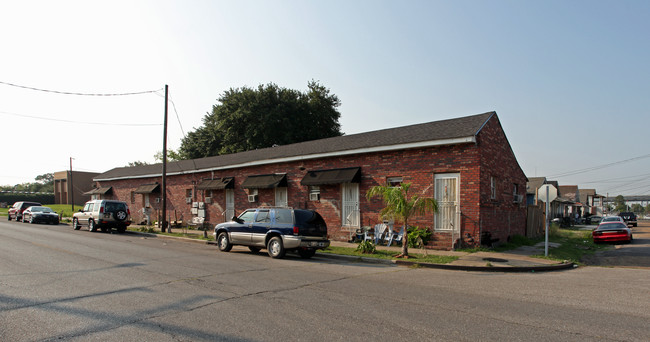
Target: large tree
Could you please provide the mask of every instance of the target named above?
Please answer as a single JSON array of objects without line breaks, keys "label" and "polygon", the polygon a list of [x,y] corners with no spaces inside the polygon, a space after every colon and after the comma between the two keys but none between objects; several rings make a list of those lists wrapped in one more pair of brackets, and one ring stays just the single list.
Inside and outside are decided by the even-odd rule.
[{"label": "large tree", "polygon": [[315,81],[310,81],[306,92],[279,87],[275,84],[259,85],[257,89],[246,87],[227,90],[218,100],[219,104],[213,106],[212,112],[203,117],[203,125],[190,133],[183,139],[177,154],[184,159],[191,159],[238,152],[342,135],[339,122],[340,114],[337,109],[340,105],[340,100],[326,88]]}]

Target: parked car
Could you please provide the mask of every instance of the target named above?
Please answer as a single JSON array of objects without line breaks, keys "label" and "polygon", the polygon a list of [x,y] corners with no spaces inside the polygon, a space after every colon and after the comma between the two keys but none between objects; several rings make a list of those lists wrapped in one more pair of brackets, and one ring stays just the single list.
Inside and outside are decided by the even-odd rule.
[{"label": "parked car", "polygon": [[589,215],[591,216],[586,216],[584,219],[585,224],[599,224],[602,219],[603,219],[602,216],[594,215]]},{"label": "parked car", "polygon": [[98,228],[105,232],[115,228],[120,232],[124,232],[131,223],[130,211],[126,202],[114,200],[92,200],[85,203],[84,208],[78,212],[73,214],[73,229],[78,230],[83,226],[87,226],[89,231],[95,232]]},{"label": "parked car", "polygon": [[628,225],[632,225],[633,227],[637,227],[637,217],[635,213],[631,212],[621,212],[619,215]]},{"label": "parked car", "polygon": [[59,225],[59,215],[54,211],[50,208],[45,206],[32,206],[24,210],[22,217],[23,222],[28,222],[32,224],[41,222],[50,224]]},{"label": "parked car", "polygon": [[29,207],[32,206],[41,206],[41,203],[36,202],[22,201],[18,201],[20,202],[15,202],[11,208],[9,208],[8,213],[8,219],[10,222],[13,218],[17,221],[21,221],[23,212]]},{"label": "parked car", "polygon": [[631,230],[626,223],[622,222],[603,222],[592,232],[592,236],[594,243],[607,242],[626,242],[631,243],[633,240],[633,235]]},{"label": "parked car", "polygon": [[612,222],[618,222],[625,223],[625,221],[619,216],[609,216],[602,218],[601,223]]},{"label": "parked car", "polygon": [[247,209],[237,217],[233,217],[233,221],[219,224],[215,226],[214,233],[218,247],[221,251],[228,252],[235,245],[247,246],[254,253],[266,247],[269,256],[273,258],[283,258],[287,251],[295,251],[303,258],[310,258],[315,255],[316,250],[328,247],[330,243],[327,237],[327,227],[325,221],[319,213],[313,210],[285,208],[262,208]]}]

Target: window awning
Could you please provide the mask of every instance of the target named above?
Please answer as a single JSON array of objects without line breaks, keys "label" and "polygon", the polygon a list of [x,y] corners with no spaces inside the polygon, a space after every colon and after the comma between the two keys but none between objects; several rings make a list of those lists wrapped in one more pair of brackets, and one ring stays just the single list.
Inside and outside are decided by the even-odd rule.
[{"label": "window awning", "polygon": [[213,190],[234,189],[234,177],[226,177],[222,178],[210,180],[204,180],[200,182],[197,186],[197,190]]},{"label": "window awning", "polygon": [[272,174],[268,175],[262,175],[248,176],[246,180],[242,183],[242,188],[247,189],[253,189],[257,188],[260,189],[266,188],[287,187],[287,183],[286,174]]},{"label": "window awning", "polygon": [[84,195],[93,195],[97,194],[101,195],[105,195],[111,192],[112,192],[112,187],[101,187],[99,188],[95,188],[89,191],[85,192],[84,191]]},{"label": "window awning", "polygon": [[134,193],[141,194],[160,193],[159,184],[146,184],[138,187],[134,192]]},{"label": "window awning", "polygon": [[355,167],[351,168],[336,169],[313,171],[308,171],[301,181],[301,185],[325,185],[329,184],[352,183],[360,183],[361,178],[360,167]]}]

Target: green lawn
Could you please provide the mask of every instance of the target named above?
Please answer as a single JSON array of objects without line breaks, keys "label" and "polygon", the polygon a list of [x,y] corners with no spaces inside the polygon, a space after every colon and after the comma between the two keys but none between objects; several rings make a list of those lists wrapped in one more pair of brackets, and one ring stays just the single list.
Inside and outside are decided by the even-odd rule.
[{"label": "green lawn", "polygon": [[[67,204],[47,204],[43,205],[51,208],[55,211],[60,214],[62,213],[64,217],[72,217],[73,212],[72,209],[71,205]],[[7,213],[9,208],[0,208],[0,216],[7,216]],[[74,212],[75,212],[83,208],[83,206],[81,205],[75,205],[74,208]]]}]

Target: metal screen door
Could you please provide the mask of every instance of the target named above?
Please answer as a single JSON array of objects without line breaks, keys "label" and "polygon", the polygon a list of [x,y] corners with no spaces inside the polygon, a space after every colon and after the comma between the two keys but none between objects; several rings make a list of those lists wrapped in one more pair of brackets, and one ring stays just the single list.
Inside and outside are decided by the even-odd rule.
[{"label": "metal screen door", "polygon": [[459,195],[459,180],[460,176],[457,172],[452,174],[439,174],[435,175],[435,181],[434,185],[435,189],[435,198],[438,203],[438,211],[435,215],[435,230],[459,231]]},{"label": "metal screen door", "polygon": [[341,185],[342,193],[342,226],[349,227],[353,227],[357,228],[360,226],[359,203],[359,184],[355,183],[344,183]]},{"label": "metal screen door", "polygon": [[284,187],[279,187],[275,189],[275,205],[278,207],[288,207],[288,188]]},{"label": "metal screen door", "polygon": [[230,189],[226,189],[225,191],[226,199],[226,207],[224,221],[229,221],[235,214],[235,201],[234,190]]}]

